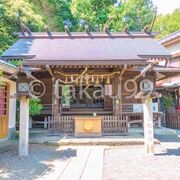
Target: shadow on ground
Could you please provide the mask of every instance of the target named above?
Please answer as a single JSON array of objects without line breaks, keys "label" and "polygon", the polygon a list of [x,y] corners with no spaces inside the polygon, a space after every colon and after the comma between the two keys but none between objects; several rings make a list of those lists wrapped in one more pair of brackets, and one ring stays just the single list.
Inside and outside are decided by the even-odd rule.
[{"label": "shadow on ground", "polygon": [[155,133],[155,138],[159,140],[161,142],[177,142],[175,143],[179,142],[180,144],[180,137],[178,137],[178,136],[174,134],[175,135],[156,135]]},{"label": "shadow on ground", "polygon": [[50,172],[53,172],[54,166],[54,162],[59,162],[64,163],[70,160],[72,156],[73,157],[76,157],[77,155],[76,149],[68,148],[66,150],[66,148],[62,150],[57,147],[53,147],[38,145],[30,145],[29,150],[29,155],[25,157],[19,157],[18,155],[18,151],[17,149],[1,154],[0,155],[0,179],[9,179],[13,180],[20,179],[35,179],[41,177],[42,174]]},{"label": "shadow on ground", "polygon": [[166,152],[162,153],[158,153],[154,155],[156,156],[180,156],[180,148],[175,148],[177,149],[166,149]]}]

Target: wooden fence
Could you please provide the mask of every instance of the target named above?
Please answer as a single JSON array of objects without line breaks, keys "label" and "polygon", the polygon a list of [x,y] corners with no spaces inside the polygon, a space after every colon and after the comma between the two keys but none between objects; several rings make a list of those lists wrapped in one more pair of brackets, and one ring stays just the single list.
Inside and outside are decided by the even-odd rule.
[{"label": "wooden fence", "polygon": [[[127,116],[122,116],[121,118],[116,116],[102,116],[102,134],[105,135],[117,135],[127,133],[128,129],[128,120]],[[62,134],[73,135],[74,133],[75,128],[74,117],[76,116],[61,116],[57,117],[48,117],[48,129],[50,134]]]},{"label": "wooden fence", "polygon": [[128,129],[128,117],[126,116],[102,116],[102,125],[103,135],[116,135],[124,133],[127,133]]},{"label": "wooden fence", "polygon": [[168,111],[167,113],[166,124],[168,128],[180,129],[180,112],[174,111]]},{"label": "wooden fence", "polygon": [[57,117],[48,117],[48,129],[50,134],[59,134],[61,133],[69,135],[73,135],[74,133],[74,116],[61,116]]}]

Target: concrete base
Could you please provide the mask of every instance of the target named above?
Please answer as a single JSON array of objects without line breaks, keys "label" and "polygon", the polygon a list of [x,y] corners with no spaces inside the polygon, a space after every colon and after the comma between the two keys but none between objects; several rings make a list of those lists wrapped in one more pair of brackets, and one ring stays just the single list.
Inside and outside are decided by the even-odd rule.
[{"label": "concrete base", "polygon": [[92,137],[90,138],[98,137],[102,137],[102,133],[75,133],[74,136],[77,137],[85,138],[89,138]]},{"label": "concrete base", "polygon": [[[93,138],[82,138],[68,137],[52,136],[48,136],[45,138],[41,138],[34,139],[36,138],[30,139],[30,143],[33,144],[43,144],[57,146],[79,146],[77,145],[86,146],[101,146],[99,145],[106,146],[112,146],[131,145],[143,145],[144,143],[144,138],[124,138],[116,136],[117,137],[111,137]],[[156,139],[154,139],[154,143],[156,144],[160,144],[160,142]]]}]

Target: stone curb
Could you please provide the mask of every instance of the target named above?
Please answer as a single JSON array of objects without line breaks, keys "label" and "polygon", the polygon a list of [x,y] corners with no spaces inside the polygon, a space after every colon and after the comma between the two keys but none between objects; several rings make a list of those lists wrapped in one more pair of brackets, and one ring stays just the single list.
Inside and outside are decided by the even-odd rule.
[{"label": "stone curb", "polygon": [[[116,146],[133,145],[144,145],[144,140],[142,139],[138,140],[127,140],[111,141],[81,141],[73,140],[67,141],[69,140],[63,141],[45,141],[47,140],[43,141],[30,141],[30,144],[40,144],[52,146]],[[160,141],[156,139],[154,141],[155,144],[160,144]]]}]

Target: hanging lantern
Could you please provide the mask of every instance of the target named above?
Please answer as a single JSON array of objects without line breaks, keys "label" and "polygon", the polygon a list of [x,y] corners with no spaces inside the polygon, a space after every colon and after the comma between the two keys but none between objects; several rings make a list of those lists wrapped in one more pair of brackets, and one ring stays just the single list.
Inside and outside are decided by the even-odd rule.
[{"label": "hanging lantern", "polygon": [[101,75],[101,80],[103,83],[103,75]]},{"label": "hanging lantern", "polygon": [[94,77],[93,75],[91,81],[94,82]]},{"label": "hanging lantern", "polygon": [[68,79],[66,75],[65,82],[66,85],[68,83]]},{"label": "hanging lantern", "polygon": [[75,82],[75,84],[78,84],[79,82],[78,78]]},{"label": "hanging lantern", "polygon": [[90,77],[88,73],[85,73],[84,78],[85,80],[89,80],[89,76]]},{"label": "hanging lantern", "polygon": [[111,84],[107,84],[106,83],[105,88],[104,92],[105,90],[104,95],[108,96],[112,96],[112,85]]},{"label": "hanging lantern", "polygon": [[96,81],[96,85],[99,85],[99,80],[97,75]]},{"label": "hanging lantern", "polygon": [[71,77],[71,81],[75,80],[73,78],[73,74]]},{"label": "hanging lantern", "polygon": [[106,83],[106,84],[110,84],[110,77],[108,76]]},{"label": "hanging lantern", "polygon": [[87,78],[85,81],[86,86],[87,85],[89,84],[89,80]]},{"label": "hanging lantern", "polygon": [[84,82],[83,81],[83,77],[84,79],[83,75],[80,79],[80,83]]}]

